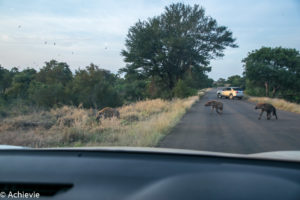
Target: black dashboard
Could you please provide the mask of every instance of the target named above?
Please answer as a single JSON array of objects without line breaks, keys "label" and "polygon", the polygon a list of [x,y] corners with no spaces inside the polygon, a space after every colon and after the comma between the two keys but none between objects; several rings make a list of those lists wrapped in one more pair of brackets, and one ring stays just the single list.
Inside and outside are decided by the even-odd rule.
[{"label": "black dashboard", "polygon": [[[129,151],[86,149],[20,149],[18,150],[0,150],[0,198],[9,200],[9,195],[18,195],[19,199],[30,199],[34,198],[45,199],[86,199],[117,200],[122,199],[131,200],[158,200],[169,199],[174,200],[211,199],[247,199],[251,200],[258,199],[300,199],[300,162],[268,160],[263,159],[209,155],[160,152]],[[37,195],[28,198],[24,195]]]}]

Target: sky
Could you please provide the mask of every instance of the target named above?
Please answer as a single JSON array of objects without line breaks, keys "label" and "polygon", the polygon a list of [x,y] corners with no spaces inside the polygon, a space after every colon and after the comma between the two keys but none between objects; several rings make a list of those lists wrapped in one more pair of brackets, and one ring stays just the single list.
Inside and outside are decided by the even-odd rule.
[{"label": "sky", "polygon": [[208,75],[215,80],[237,74],[241,75],[243,71],[243,64],[241,60],[246,57],[248,53],[263,46],[274,47],[295,48],[300,52],[300,0],[246,0],[242,1],[234,0],[188,0],[182,1],[160,0],[113,0],[109,1],[95,0],[33,0],[29,1],[19,0],[0,0],[0,64],[7,69],[17,66],[20,70],[30,67],[38,69],[44,66],[44,62],[53,59],[63,62],[67,62],[73,72],[79,68],[83,69],[91,63],[115,73],[126,65],[120,53],[124,46],[128,29],[139,20],[146,20],[151,17],[160,15],[169,4],[180,2],[191,5],[198,4],[205,8],[206,14],[217,20],[218,24],[228,27],[240,48],[229,48],[224,51],[225,56],[211,61],[212,70]]}]

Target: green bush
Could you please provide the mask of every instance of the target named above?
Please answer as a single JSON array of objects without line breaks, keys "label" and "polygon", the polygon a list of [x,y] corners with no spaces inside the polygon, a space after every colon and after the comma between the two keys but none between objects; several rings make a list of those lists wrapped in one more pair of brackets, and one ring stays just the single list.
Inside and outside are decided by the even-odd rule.
[{"label": "green bush", "polygon": [[174,97],[182,98],[186,98],[186,97],[195,95],[197,94],[197,90],[192,88],[188,86],[186,82],[182,80],[179,80],[175,86],[173,90]]}]

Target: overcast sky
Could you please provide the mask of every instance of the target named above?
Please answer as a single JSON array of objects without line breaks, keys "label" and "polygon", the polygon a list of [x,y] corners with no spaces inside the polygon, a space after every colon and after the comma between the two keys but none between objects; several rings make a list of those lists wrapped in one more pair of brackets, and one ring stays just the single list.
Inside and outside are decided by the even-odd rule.
[{"label": "overcast sky", "polygon": [[19,0],[0,0],[0,64],[6,68],[18,67],[20,69],[31,67],[38,69],[42,67],[45,61],[54,59],[68,63],[73,71],[79,68],[83,68],[92,62],[115,73],[120,68],[126,66],[120,53],[124,46],[126,36],[129,27],[133,25],[138,19],[145,20],[149,17],[160,15],[166,6],[172,3],[181,2],[191,4],[199,4],[205,8],[206,14],[216,19],[219,25],[227,26],[233,33],[240,48],[226,49],[224,57],[211,62],[212,70],[209,74],[210,77],[216,79],[242,73],[243,69],[241,61],[250,51],[265,46],[275,47],[280,46],[300,50],[300,0],[250,0],[246,1],[228,0],[200,0],[196,1],[142,0],[95,1],[83,0],[33,0],[29,1]]}]

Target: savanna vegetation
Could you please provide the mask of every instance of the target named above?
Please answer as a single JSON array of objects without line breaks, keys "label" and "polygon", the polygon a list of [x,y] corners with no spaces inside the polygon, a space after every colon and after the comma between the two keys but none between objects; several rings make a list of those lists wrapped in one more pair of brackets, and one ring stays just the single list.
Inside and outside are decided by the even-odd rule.
[{"label": "savanna vegetation", "polygon": [[[210,61],[218,57],[224,56],[223,51],[228,47],[235,48],[237,46],[231,32],[227,27],[219,25],[212,17],[206,15],[204,9],[197,5],[191,6],[180,3],[167,6],[162,14],[143,21],[139,20],[129,29],[125,42],[125,47],[121,52],[126,64],[115,74],[92,63],[88,66],[73,71],[67,63],[54,60],[47,61],[39,69],[28,67],[22,70],[9,66],[4,67],[0,66],[0,121],[1,143],[36,147],[98,145],[145,146],[155,146],[185,112],[198,98],[197,94],[199,90],[213,86],[218,87],[228,85],[244,88],[248,95],[276,98],[282,98],[289,101],[300,103],[300,55],[298,50],[279,47],[274,48],[264,47],[249,53],[247,57],[242,60],[244,64],[244,76],[236,75],[214,81],[208,77],[207,73],[211,71]],[[112,118],[97,122],[95,115],[98,110],[105,107],[117,107],[121,115],[120,119]],[[251,98],[249,100],[269,102],[280,108],[292,111],[298,110],[297,104],[290,104],[282,100],[271,100],[267,98]],[[201,90],[200,97],[205,92]],[[18,137],[21,131],[23,137]]]},{"label": "savanna vegetation", "polygon": [[26,146],[33,147],[44,147],[83,146],[156,146],[162,137],[164,137],[169,131],[178,121],[187,110],[204,94],[205,90],[199,92],[199,96],[194,96],[182,99],[165,100],[161,99],[157,99],[141,101],[127,105],[118,108],[120,115],[119,119],[115,117],[101,120],[100,124],[96,119],[96,110],[92,109],[85,109],[81,107],[69,106],[63,106],[59,108],[52,108],[48,110],[38,110],[25,114],[4,118],[0,124],[1,143],[5,144]]},{"label": "savanna vegetation", "polygon": [[[121,52],[126,64],[115,74],[94,64],[72,71],[67,63],[54,60],[47,61],[39,69],[28,67],[22,70],[11,66],[0,67],[0,119],[1,143],[39,147],[49,146],[114,145],[154,146],[180,118],[184,113],[198,98],[197,94],[200,89],[212,86],[213,80],[207,77],[207,73],[211,70],[210,61],[215,58],[224,56],[223,51],[228,47],[236,48],[237,46],[231,32],[227,27],[219,25],[212,17],[206,15],[204,9],[198,5],[191,6],[180,3],[176,3],[166,7],[162,14],[143,21],[139,20],[129,29],[125,42],[125,47]],[[121,114],[121,119],[109,119],[99,122],[95,119],[96,111],[105,107],[117,107]],[[22,137],[18,137],[21,129]]]},{"label": "savanna vegetation", "polygon": [[160,98],[164,99],[181,98],[195,95],[199,89],[210,87],[214,81],[206,75],[211,69],[209,65],[212,59],[223,56],[223,52],[226,47],[237,47],[231,31],[227,27],[218,25],[215,19],[205,15],[204,9],[197,5],[191,6],[180,3],[167,6],[162,14],[144,21],[139,21],[129,29],[125,43],[125,48],[122,52],[126,66],[120,69],[117,75],[92,64],[82,69],[77,69],[73,74],[68,63],[51,60],[39,69],[27,68],[20,71],[16,68],[9,69],[0,66],[0,117],[17,114],[17,111],[24,114],[36,109],[48,109],[61,107],[65,105],[78,107],[80,105],[84,108],[100,109],[107,106],[116,107],[141,100]]}]

